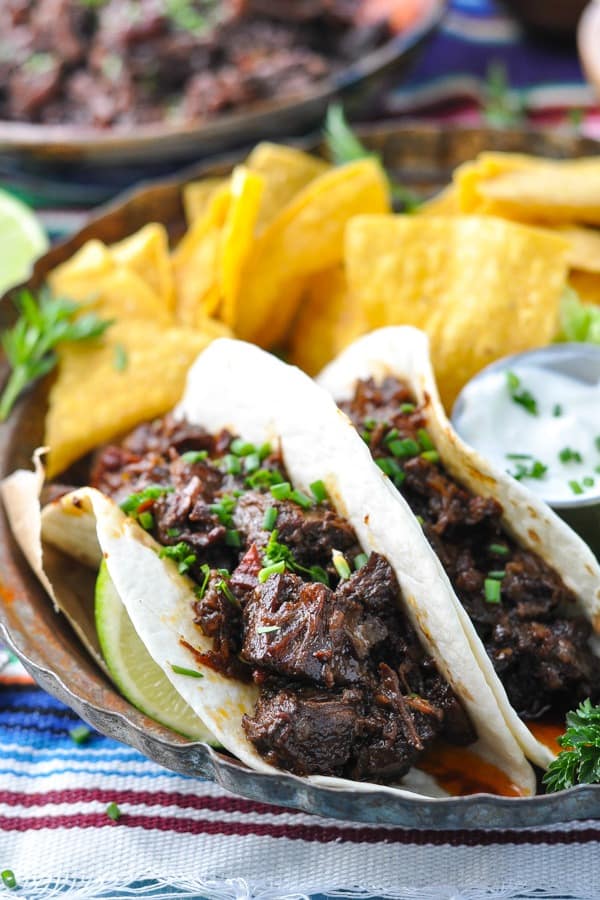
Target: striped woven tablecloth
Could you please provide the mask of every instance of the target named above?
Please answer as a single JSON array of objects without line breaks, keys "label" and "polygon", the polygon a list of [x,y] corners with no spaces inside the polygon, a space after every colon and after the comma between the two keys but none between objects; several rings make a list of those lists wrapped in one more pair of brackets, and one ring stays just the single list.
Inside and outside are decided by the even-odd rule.
[{"label": "striped woven tablecloth", "polygon": [[[534,897],[587,900],[600,897],[600,822],[585,822],[521,832],[424,832],[396,828],[370,827],[318,818],[237,798],[207,781],[178,776],[145,759],[138,752],[93,732],[84,744],[76,744],[69,732],[80,723],[74,713],[34,686],[14,659],[0,649],[0,870],[11,869],[20,888],[14,892],[0,884],[0,896],[14,895],[38,900],[149,897],[284,900],[346,896],[418,900]],[[435,37],[408,81],[390,94],[381,113],[417,115],[444,121],[480,121],[489,91],[490,63],[501,63],[519,107],[528,119],[544,124],[574,122],[587,134],[600,136],[600,111],[592,92],[583,81],[574,49],[530,43],[506,14],[489,0],[452,0],[446,24]],[[87,209],[45,208],[41,215],[54,238],[79,227]],[[123,815],[114,822],[105,810],[115,802]]]}]

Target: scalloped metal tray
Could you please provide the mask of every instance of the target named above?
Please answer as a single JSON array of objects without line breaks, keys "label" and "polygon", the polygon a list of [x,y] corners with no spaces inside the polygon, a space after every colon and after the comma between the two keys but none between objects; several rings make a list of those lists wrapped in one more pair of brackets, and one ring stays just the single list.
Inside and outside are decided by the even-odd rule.
[{"label": "scalloped metal tray", "polygon": [[[581,786],[555,795],[518,799],[481,795],[437,800],[397,797],[384,790],[354,791],[317,787],[292,775],[264,775],[249,770],[233,758],[201,744],[191,743],[146,717],[124,700],[92,661],[62,616],[57,616],[11,536],[4,513],[0,509],[0,638],[14,651],[40,686],[67,704],[97,730],[134,747],[163,766],[184,774],[204,776],[245,797],[335,818],[384,825],[446,830],[479,828],[518,829],[579,819],[600,818],[600,786]],[[368,144],[383,156],[385,164],[409,186],[428,193],[445,184],[453,167],[484,149],[525,151],[561,157],[598,153],[598,145],[569,133],[503,132],[480,129],[461,129],[445,132],[426,126],[400,128],[387,125],[363,133]],[[181,185],[189,178],[226,172],[233,160],[196,169],[181,178],[141,188],[99,212],[83,230],[39,260],[30,283],[33,288],[43,280],[46,273],[91,237],[115,242],[153,219],[164,222],[174,234],[182,229]],[[48,382],[39,385],[21,400],[7,424],[0,426],[0,478],[20,466],[29,467],[32,449],[41,443]],[[0,329],[11,322],[11,304],[0,302]]]}]

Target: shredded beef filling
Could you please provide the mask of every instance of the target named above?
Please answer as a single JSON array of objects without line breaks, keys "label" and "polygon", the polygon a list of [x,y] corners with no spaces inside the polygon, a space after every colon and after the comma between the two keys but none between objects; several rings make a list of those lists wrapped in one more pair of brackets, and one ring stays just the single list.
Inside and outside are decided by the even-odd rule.
[{"label": "shredded beef filling", "polygon": [[[518,714],[526,718],[537,718],[549,710],[562,713],[586,697],[600,699],[600,662],[589,647],[591,627],[583,617],[573,614],[565,617],[564,609],[574,609],[575,598],[556,572],[537,555],[518,546],[501,525],[502,507],[496,500],[477,496],[461,486],[445,469],[426,431],[424,411],[415,405],[409,387],[394,378],[386,378],[379,387],[373,380],[359,381],[353,398],[342,405],[370,447],[373,457],[396,485],[423,526],[424,532],[444,567],[462,604],[469,614]],[[497,601],[485,586],[486,580],[497,581],[500,587]]]},{"label": "shredded beef filling", "polygon": [[52,124],[64,123],[98,127],[125,127],[139,123],[204,121],[228,111],[277,96],[304,95],[316,80],[325,78],[383,42],[389,35],[385,12],[374,24],[360,22],[362,0],[225,0],[193,0],[185,5],[153,0],[2,0],[0,7],[0,118]]},{"label": "shredded beef filling", "polygon": [[[168,416],[138,428],[120,444],[106,447],[94,459],[91,484],[114,498],[163,545],[162,554],[169,557],[196,582],[195,623],[214,643],[209,654],[189,647],[199,661],[230,677],[255,681],[261,692],[253,714],[242,721],[247,735],[267,761],[298,774],[316,773],[374,780],[396,779],[405,774],[437,737],[465,745],[477,738],[461,705],[424,650],[398,603],[400,589],[390,564],[376,553],[365,559],[351,526],[316,492],[314,498],[291,488],[278,450],[245,445],[226,432],[215,435]],[[333,561],[332,551],[342,554],[348,566],[343,578]]]}]

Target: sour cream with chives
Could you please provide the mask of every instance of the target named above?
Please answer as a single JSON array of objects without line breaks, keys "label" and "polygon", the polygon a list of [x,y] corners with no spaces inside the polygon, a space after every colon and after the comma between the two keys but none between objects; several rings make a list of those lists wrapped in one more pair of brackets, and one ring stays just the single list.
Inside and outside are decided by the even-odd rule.
[{"label": "sour cream with chives", "polygon": [[540,351],[533,351],[499,361],[479,374],[463,389],[454,410],[453,423],[464,440],[552,506],[560,508],[598,501],[600,497],[600,348],[588,345],[558,344]]}]

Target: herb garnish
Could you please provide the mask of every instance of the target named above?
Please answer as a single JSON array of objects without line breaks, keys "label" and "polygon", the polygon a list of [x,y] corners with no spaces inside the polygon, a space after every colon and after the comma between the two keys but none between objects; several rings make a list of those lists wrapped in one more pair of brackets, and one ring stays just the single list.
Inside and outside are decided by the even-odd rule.
[{"label": "herb garnish", "polygon": [[265,511],[263,522],[263,529],[267,531],[272,531],[275,525],[277,519],[278,513],[278,509],[274,506],[269,506]]},{"label": "herb garnish", "polygon": [[171,668],[174,673],[189,677],[196,678],[200,679],[204,677],[202,673],[196,670],[191,669],[174,664],[171,663]]},{"label": "herb garnish", "polygon": [[86,743],[89,738],[91,734],[91,730],[87,726],[83,725],[79,725],[69,730],[69,735],[75,744],[80,745]]},{"label": "herb garnish", "polygon": [[0,877],[4,886],[11,890],[16,889],[18,885],[14,872],[10,869],[5,869],[0,872]]},{"label": "herb garnish", "polygon": [[334,549],[332,552],[332,562],[341,580],[346,580],[350,578],[351,572],[350,567],[343,553]]},{"label": "herb garnish", "polygon": [[20,293],[15,302],[20,315],[15,325],[2,334],[1,342],[12,371],[0,399],[0,422],[5,420],[21,392],[34,380],[50,372],[56,365],[58,359],[54,349],[62,342],[77,342],[100,337],[113,322],[101,319],[93,313],[80,314],[83,305],[61,298],[55,298],[48,290],[42,290],[37,301],[31,292],[25,290]]},{"label": "herb garnish", "polygon": [[269,577],[269,574],[275,574],[283,572],[287,569],[291,571],[307,574],[312,579],[327,585],[329,584],[329,578],[327,572],[321,567],[316,565],[309,567],[301,565],[295,558],[291,549],[277,540],[278,532],[275,528],[271,533],[267,544],[264,551],[264,558],[265,568],[261,569],[261,573],[277,564],[283,563],[283,567],[275,569],[263,576],[263,580]]},{"label": "herb garnish", "polygon": [[553,416],[555,417],[559,417],[561,416],[563,412],[563,407],[559,404],[555,404],[553,407]]},{"label": "herb garnish", "polygon": [[583,488],[578,481],[574,480],[569,480],[568,484],[573,494],[580,495],[584,493]]},{"label": "herb garnish", "polygon": [[576,710],[567,713],[566,719],[567,729],[564,735],[558,738],[558,744],[564,749],[550,764],[543,778],[543,782],[548,792],[553,792],[569,788],[578,783],[600,783],[600,706],[593,706],[590,699],[585,699]]},{"label": "herb garnish", "polygon": [[495,604],[500,603],[501,597],[501,586],[500,581],[495,578],[486,578],[484,582],[484,593],[486,602]]},{"label": "herb garnish", "polygon": [[506,371],[507,386],[512,400],[523,407],[527,412],[533,415],[538,415],[538,410],[537,401],[529,390],[522,388],[521,380],[513,371]]},{"label": "herb garnish", "polygon": [[120,505],[121,510],[137,521],[146,530],[150,530],[154,525],[154,518],[150,510],[154,503],[154,501],[164,494],[173,492],[174,488],[171,486],[149,485],[141,491],[129,495]]},{"label": "herb garnish", "polygon": [[118,821],[121,816],[121,812],[116,802],[111,801],[106,808],[106,814],[110,819],[114,821]]},{"label": "herb garnish", "polygon": [[353,564],[356,571],[360,570],[368,561],[368,557],[366,553],[360,553],[354,557]]},{"label": "herb garnish", "polygon": [[281,626],[273,625],[271,626],[260,626],[256,628],[256,634],[265,634],[275,632],[281,630]]},{"label": "herb garnish", "polygon": [[524,462],[517,462],[516,471],[508,473],[517,480],[521,480],[525,478],[538,479],[542,479],[545,475],[548,469],[546,465],[539,460],[535,460],[525,455],[518,456],[515,454],[507,456],[510,458],[532,459],[529,465]]},{"label": "herb garnish", "polygon": [[492,543],[488,546],[488,550],[492,553],[504,557],[508,556],[510,553],[510,549],[506,545],[497,543]]},{"label": "herb garnish", "polygon": [[178,570],[180,574],[185,574],[197,561],[197,556],[192,547],[186,541],[181,541],[174,545],[162,547],[159,551],[159,558],[168,558],[173,560],[177,565]]},{"label": "herb garnish", "polygon": [[574,462],[579,463],[583,462],[583,458],[581,454],[577,451],[569,447],[566,447],[559,451],[558,458],[563,463]]},{"label": "herb garnish", "polygon": [[200,451],[188,451],[180,455],[180,459],[184,462],[188,464],[194,464],[199,462],[204,461],[208,458],[208,450],[202,450]]},{"label": "herb garnish", "polygon": [[120,343],[115,345],[113,353],[113,366],[116,371],[121,372],[125,371],[128,365],[128,356],[126,348]]}]

